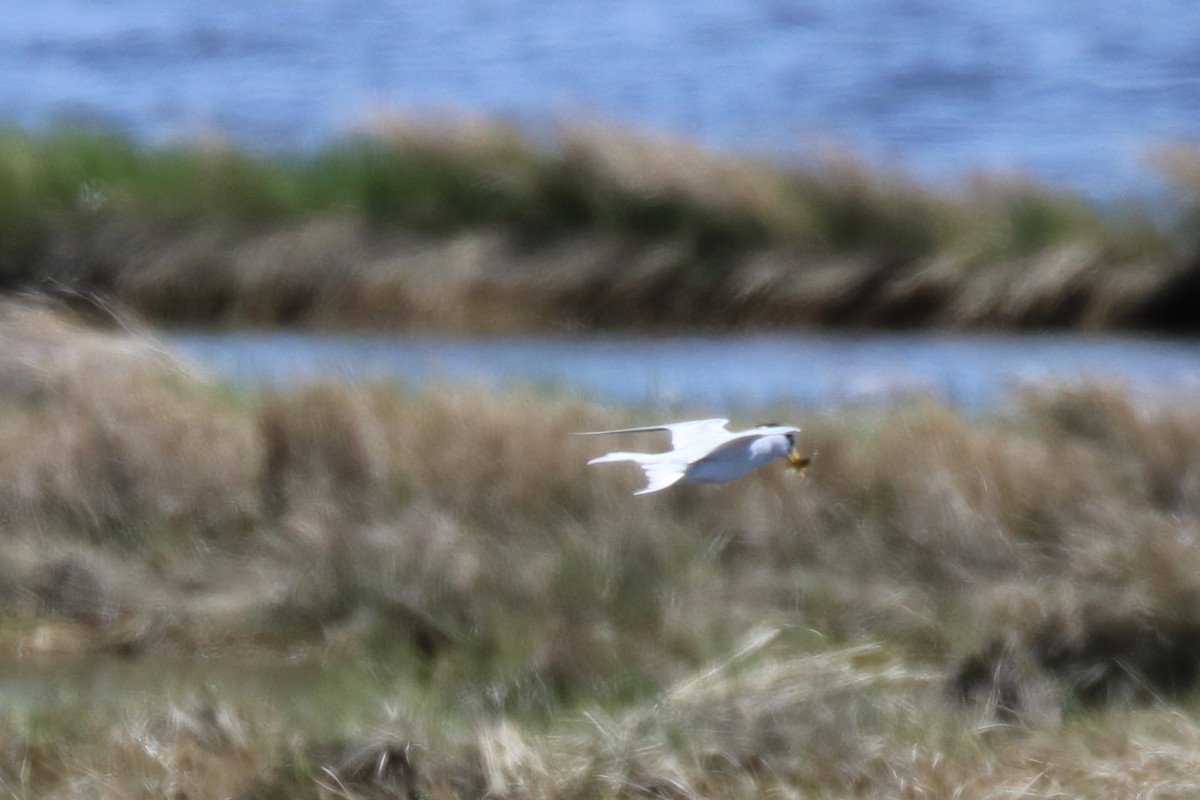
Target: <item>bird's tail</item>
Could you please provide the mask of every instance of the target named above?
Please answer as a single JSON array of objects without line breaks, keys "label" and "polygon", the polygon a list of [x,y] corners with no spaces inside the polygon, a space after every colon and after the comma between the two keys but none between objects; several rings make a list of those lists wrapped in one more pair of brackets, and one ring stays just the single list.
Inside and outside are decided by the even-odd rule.
[{"label": "bird's tail", "polygon": [[590,464],[629,461],[637,463],[644,470],[647,481],[647,486],[633,494],[640,495],[662,490],[678,482],[684,475],[684,469],[677,463],[665,462],[659,457],[663,454],[642,453],[618,451],[596,457],[587,462]]}]

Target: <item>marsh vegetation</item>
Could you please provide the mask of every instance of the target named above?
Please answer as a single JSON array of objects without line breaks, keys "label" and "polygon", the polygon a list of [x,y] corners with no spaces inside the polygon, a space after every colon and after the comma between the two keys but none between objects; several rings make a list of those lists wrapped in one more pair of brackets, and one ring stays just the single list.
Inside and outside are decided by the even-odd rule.
[{"label": "marsh vegetation", "polygon": [[384,115],[368,129],[306,153],[262,153],[217,140],[150,147],[114,133],[65,127],[34,134],[12,129],[0,132],[0,286],[108,297],[159,323],[178,325],[280,325],[473,331],[703,327],[828,326],[1192,329],[1200,229],[1200,156],[1186,144],[1162,149],[1157,160],[1165,179],[1160,197],[1103,204],[1016,176],[978,175],[950,185],[931,185],[833,149],[815,149],[785,163],[712,152],[686,142],[590,124],[568,124],[538,139],[498,119],[433,120]]},{"label": "marsh vegetation", "polygon": [[817,459],[802,483],[768,467],[739,482],[635,498],[636,471],[585,467],[598,444],[571,432],[658,421],[547,392],[324,382],[276,391],[237,392],[181,363],[135,327],[96,329],[49,305],[7,304],[0,315],[0,652],[10,674],[122,675],[89,694],[70,681],[25,697],[13,679],[0,709],[0,787],[16,797],[991,797],[1022,793],[1069,797],[1191,796],[1197,789],[1194,683],[1200,674],[1200,408],[1139,406],[1114,387],[1072,386],[1027,395],[1003,411],[972,417],[933,402],[846,412],[787,407],[763,409],[763,417],[796,421]]}]

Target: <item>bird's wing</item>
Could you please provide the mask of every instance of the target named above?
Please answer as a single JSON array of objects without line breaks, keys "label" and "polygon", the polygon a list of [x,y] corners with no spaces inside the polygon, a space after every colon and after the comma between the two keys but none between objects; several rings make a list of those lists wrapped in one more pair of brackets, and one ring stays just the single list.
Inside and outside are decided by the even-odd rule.
[{"label": "bird's wing", "polygon": [[725,427],[729,422],[725,418],[709,419],[685,421],[655,425],[602,431],[581,432],[577,435],[595,435],[625,433],[648,432],[664,430],[670,432],[672,449],[676,450],[688,448],[694,443],[715,438],[722,442],[729,434]]},{"label": "bird's wing", "polygon": [[641,463],[647,480],[647,486],[633,493],[637,495],[642,495],[662,490],[676,484],[685,476],[687,465],[679,462],[653,463]]}]

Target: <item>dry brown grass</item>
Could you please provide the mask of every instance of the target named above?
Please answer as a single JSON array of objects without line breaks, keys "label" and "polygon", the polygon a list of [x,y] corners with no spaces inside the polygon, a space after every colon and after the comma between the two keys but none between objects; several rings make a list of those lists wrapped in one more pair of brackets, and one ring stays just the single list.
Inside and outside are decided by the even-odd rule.
[{"label": "dry brown grass", "polygon": [[[828,252],[783,246],[754,248],[722,257],[720,268],[696,269],[694,247],[677,237],[635,242],[599,230],[532,244],[519,235],[493,227],[437,236],[374,228],[352,215],[337,214],[256,233],[230,230],[218,223],[199,221],[187,230],[152,231],[115,218],[85,230],[61,229],[44,270],[47,281],[114,298],[145,316],[172,324],[235,324],[497,332],[572,329],[667,328],[684,325],[711,327],[885,327],[1173,329],[1188,325],[1185,316],[1161,305],[1171,298],[1175,283],[1192,274],[1184,261],[1116,255],[1102,242],[1084,237],[989,261],[985,269],[953,251],[915,258],[882,257],[863,250]],[[121,266],[110,274],[81,275],[64,266],[81,260]]]},{"label": "dry brown grass", "polygon": [[[1050,389],[983,420],[932,403],[844,414],[791,410],[820,456],[803,483],[766,468],[737,483],[632,498],[633,471],[585,467],[598,443],[570,432],[651,421],[567,398],[446,386],[415,393],[384,385],[320,385],[238,396],[197,376],[134,332],[95,330],[44,306],[7,306],[0,317],[0,651],[10,664],[45,664],[48,672],[104,654],[163,673],[138,694],[116,684],[106,702],[46,698],[1,708],[0,786],[16,796],[473,797],[812,797],[1187,796],[1195,790],[1194,684],[1200,675],[1200,410],[1136,405],[1123,391],[1097,386]],[[198,696],[163,679],[202,655],[252,676],[283,661],[327,675],[320,691],[279,680],[269,697],[210,687]]]},{"label": "dry brown grass", "polygon": [[169,358],[135,337],[102,337],[61,325],[46,311],[8,308],[0,322],[6,347],[0,359],[5,413],[0,424],[0,501],[10,525],[19,526],[56,518],[71,519],[103,536],[120,537],[124,531],[146,525],[229,531],[246,527],[261,456],[247,423],[219,412],[220,402],[188,390],[186,374],[171,369]]}]

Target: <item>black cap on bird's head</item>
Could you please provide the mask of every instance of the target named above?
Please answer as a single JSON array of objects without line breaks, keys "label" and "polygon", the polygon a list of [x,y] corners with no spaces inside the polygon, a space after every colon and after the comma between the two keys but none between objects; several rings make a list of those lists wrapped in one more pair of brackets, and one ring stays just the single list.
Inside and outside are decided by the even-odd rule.
[{"label": "black cap on bird's head", "polygon": [[788,472],[803,477],[806,469],[812,463],[812,457],[802,454],[797,445],[794,432],[789,432],[785,435],[789,446],[786,456]]}]

